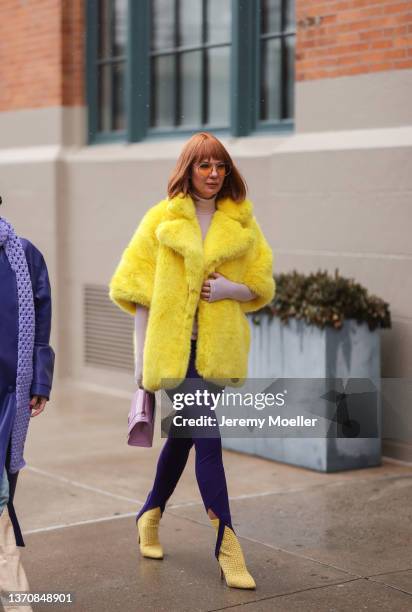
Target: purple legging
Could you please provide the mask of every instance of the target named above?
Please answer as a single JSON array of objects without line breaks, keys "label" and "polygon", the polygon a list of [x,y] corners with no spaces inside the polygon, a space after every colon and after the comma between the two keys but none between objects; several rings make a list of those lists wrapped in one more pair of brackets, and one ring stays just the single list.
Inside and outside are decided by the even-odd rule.
[{"label": "purple legging", "polygon": [[[215,556],[218,557],[225,524],[233,530],[225,474],[223,463],[221,438],[217,422],[214,428],[217,437],[175,437],[171,436],[172,426],[169,430],[168,436],[159,456],[154,483],[143,506],[136,517],[136,522],[146,510],[156,507],[160,507],[162,516],[167,502],[172,494],[185,468],[191,447],[195,446],[196,457],[195,462],[195,472],[206,513],[210,508],[219,519],[219,527],[215,549]],[[196,340],[191,340],[191,353],[186,378],[197,378],[202,380],[201,388],[207,388],[208,384],[197,371],[195,366]],[[217,389],[211,384],[209,388]]]}]

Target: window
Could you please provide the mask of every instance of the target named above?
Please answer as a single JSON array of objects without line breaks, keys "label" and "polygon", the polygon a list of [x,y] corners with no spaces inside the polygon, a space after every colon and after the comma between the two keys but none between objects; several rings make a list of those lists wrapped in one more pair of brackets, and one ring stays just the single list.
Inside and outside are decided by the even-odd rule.
[{"label": "window", "polygon": [[294,29],[294,1],[282,2],[282,0],[261,0],[260,5],[259,44],[260,64],[259,87],[259,110],[258,121],[263,122],[278,121],[285,117],[293,117],[294,65],[295,33]]},{"label": "window", "polygon": [[231,0],[182,0],[178,2],[167,0],[152,0],[151,5],[150,98],[150,128],[197,128],[210,126],[214,129],[221,127],[229,128],[231,25]]},{"label": "window", "polygon": [[124,139],[126,135],[125,80],[127,49],[127,8],[128,0],[99,0],[93,5],[97,25],[94,36],[89,37],[88,44],[93,44],[93,64],[90,68],[89,86],[91,93],[90,104],[94,106],[94,111],[90,127],[93,133],[98,134],[103,141],[107,136],[111,139],[117,134],[120,138]]},{"label": "window", "polygon": [[279,131],[293,127],[294,89],[295,0],[138,0],[87,0],[87,92],[89,115],[89,141],[96,142],[119,139],[135,142],[158,135],[188,133],[201,129],[226,132],[241,136],[264,130]]}]

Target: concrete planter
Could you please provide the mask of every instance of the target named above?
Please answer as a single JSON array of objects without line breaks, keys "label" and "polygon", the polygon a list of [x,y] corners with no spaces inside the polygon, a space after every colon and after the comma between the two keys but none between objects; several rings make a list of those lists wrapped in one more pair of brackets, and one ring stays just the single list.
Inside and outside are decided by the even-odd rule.
[{"label": "concrete planter", "polygon": [[[322,329],[292,318],[286,325],[276,317],[271,320],[265,314],[261,319],[260,325],[256,325],[249,319],[252,334],[249,362],[249,379],[303,378],[332,379],[369,379],[371,387],[377,391],[373,398],[373,404],[377,412],[378,437],[302,437],[298,438],[284,437],[255,437],[244,438],[222,437],[222,445],[226,448],[324,472],[330,472],[381,465],[381,434],[382,428],[380,386],[380,329],[370,331],[366,323],[359,324],[354,320],[346,320],[340,331],[329,328]],[[355,418],[361,423],[362,419],[368,418],[361,408]],[[361,427],[361,432],[367,431]]]}]

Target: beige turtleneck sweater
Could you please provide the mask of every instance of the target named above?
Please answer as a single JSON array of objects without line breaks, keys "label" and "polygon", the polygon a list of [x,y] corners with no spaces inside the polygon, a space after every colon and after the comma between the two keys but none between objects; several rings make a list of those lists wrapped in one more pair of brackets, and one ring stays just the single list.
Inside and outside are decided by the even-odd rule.
[{"label": "beige turtleneck sweater", "polygon": [[[226,298],[235,299],[239,301],[247,301],[252,299],[257,296],[245,285],[240,283],[236,283],[222,276],[216,279],[210,279],[211,294],[209,300],[210,302]],[[141,382],[143,366],[143,352],[149,309],[140,304],[136,310],[135,323],[136,358],[135,369],[135,379],[137,383]],[[194,198],[196,213],[201,230],[203,240],[204,240],[212,219],[213,215],[216,210],[216,197],[208,199]],[[196,309],[193,325],[191,338],[196,340],[198,331],[197,318],[198,310]]]}]

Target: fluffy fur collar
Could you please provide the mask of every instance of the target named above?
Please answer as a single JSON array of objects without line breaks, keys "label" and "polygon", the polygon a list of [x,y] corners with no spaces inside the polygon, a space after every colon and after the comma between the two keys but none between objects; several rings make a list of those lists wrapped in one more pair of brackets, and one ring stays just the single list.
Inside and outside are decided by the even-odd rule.
[{"label": "fluffy fur collar", "polygon": [[[225,261],[242,256],[252,245],[254,241],[254,234],[251,224],[253,217],[253,205],[249,200],[245,200],[239,204],[228,198],[217,201],[216,205],[217,209],[213,216],[206,236],[203,243],[200,226],[197,219],[195,205],[191,196],[179,196],[166,201],[166,218],[157,226],[156,235],[159,241],[178,252],[184,257],[190,285],[192,290],[198,291],[199,279],[199,269],[207,276]],[[199,281],[203,282],[203,273]]]}]

